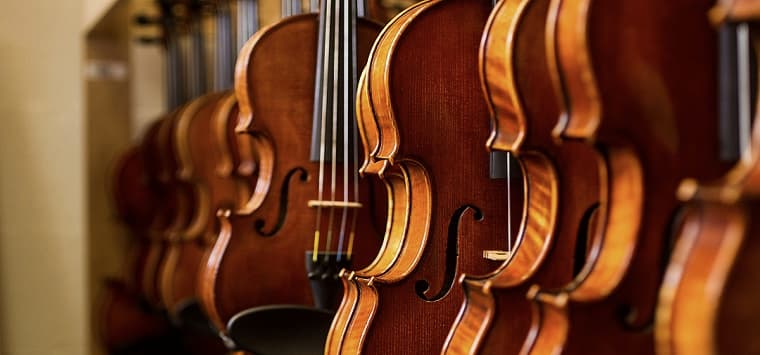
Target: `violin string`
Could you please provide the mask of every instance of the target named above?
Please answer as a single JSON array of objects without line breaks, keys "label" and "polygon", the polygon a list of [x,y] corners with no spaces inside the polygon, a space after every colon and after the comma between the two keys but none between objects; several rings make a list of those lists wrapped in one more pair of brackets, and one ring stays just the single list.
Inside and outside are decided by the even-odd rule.
[{"label": "violin string", "polygon": [[747,23],[740,23],[737,28],[738,55],[739,81],[739,146],[742,152],[748,147],[751,136],[750,130],[751,122],[751,115],[750,82],[751,72],[750,74],[749,32]]},{"label": "violin string", "polygon": [[[350,21],[350,27],[351,31],[349,40],[351,45],[350,53],[351,77],[351,89],[349,93],[351,99],[349,108],[352,132],[353,179],[354,201],[359,202],[361,201],[359,194],[358,151],[359,147],[358,142],[358,129],[357,122],[354,110],[355,94],[357,91],[357,78],[356,39],[356,19],[358,15],[358,9],[354,9],[351,14]],[[347,259],[351,260],[354,242],[356,225],[359,209],[353,209],[352,214],[352,219],[347,252]]]},{"label": "violin string", "polygon": [[252,1],[248,0],[244,0],[245,4],[245,14],[246,18],[244,24],[244,37],[241,44],[241,49],[243,45],[244,46],[247,41],[247,37],[253,32],[252,28],[254,20],[253,12],[254,10]]},{"label": "violin string", "polygon": [[342,44],[343,63],[342,67],[343,73],[342,101],[343,133],[343,198],[344,205],[342,211],[339,241],[337,251],[337,260],[341,262],[346,230],[348,209],[347,205],[348,201],[349,185],[349,180],[348,176],[349,170],[349,161],[348,157],[349,149],[349,128],[350,121],[353,117],[350,115],[349,106],[350,99],[349,70],[349,54],[350,48],[349,37],[349,27],[350,5],[348,1],[345,1],[345,8],[342,19],[342,37],[341,46]]},{"label": "violin string", "polygon": [[[331,128],[332,137],[331,138],[331,202],[336,200],[337,157],[337,150],[338,106],[338,89],[340,78],[339,62],[341,57],[338,55],[340,40],[340,17],[337,21],[333,21],[334,26],[333,31],[333,53],[331,53],[333,62],[332,73],[333,86],[331,106],[332,107]],[[326,250],[329,252],[332,246],[333,228],[335,216],[335,207],[329,209],[328,228],[326,243]],[[340,14],[341,8],[341,2],[335,2],[336,9],[335,14]],[[327,252],[324,257],[326,261],[330,258]]]},{"label": "violin string", "polygon": [[[324,184],[325,162],[326,146],[325,148],[326,132],[328,88],[324,79],[320,84],[322,93],[321,97],[322,99],[320,110],[321,119],[319,171],[318,188],[318,201],[322,201],[324,194]],[[316,206],[316,223],[314,235],[314,243],[312,261],[317,262],[319,248],[322,210],[321,203]],[[331,15],[331,7],[326,5],[329,2],[323,2],[324,17],[322,22],[323,28],[321,29],[325,34],[323,38],[328,39],[331,35],[331,30],[330,26],[326,26]],[[329,40],[325,40],[322,50],[325,52],[321,54],[325,57],[329,56],[331,49],[331,44]],[[322,73],[328,73],[329,60],[323,60]]]},{"label": "violin string", "polygon": [[240,50],[244,44],[244,37],[246,32],[244,28],[244,25],[247,21],[245,14],[245,0],[239,0],[236,2],[237,8],[237,13],[236,17],[237,21],[236,26],[236,31],[237,40],[236,44],[237,46],[237,50]]},{"label": "violin string", "polygon": [[512,251],[512,214],[511,191],[511,186],[512,182],[511,175],[511,152],[507,152],[506,158],[507,166],[506,165],[507,171],[507,230],[508,234],[507,243],[507,250],[511,255]]}]

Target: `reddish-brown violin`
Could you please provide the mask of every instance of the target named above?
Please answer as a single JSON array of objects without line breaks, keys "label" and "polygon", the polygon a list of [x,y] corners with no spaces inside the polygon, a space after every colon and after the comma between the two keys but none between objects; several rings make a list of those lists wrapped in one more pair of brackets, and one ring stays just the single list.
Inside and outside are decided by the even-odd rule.
[{"label": "reddish-brown violin", "polygon": [[524,180],[511,182],[524,184],[524,199],[526,206],[521,218],[509,223],[515,239],[501,267],[491,274],[480,276],[467,276],[462,279],[466,300],[454,325],[444,349],[446,354],[516,354],[530,335],[531,306],[525,295],[528,287],[535,283],[557,287],[571,281],[586,253],[585,247],[598,205],[599,191],[597,160],[592,146],[581,140],[569,140],[554,136],[554,129],[561,114],[555,97],[562,94],[559,88],[553,88],[547,63],[545,46],[537,45],[545,36],[549,0],[505,0],[497,3],[485,28],[480,55],[480,75],[492,118],[492,133],[488,145],[492,149],[505,151],[521,163],[516,168],[523,170]]},{"label": "reddish-brown violin", "polygon": [[689,203],[682,214],[677,243],[660,292],[655,331],[658,354],[760,354],[760,342],[757,337],[757,325],[760,318],[760,307],[755,296],[760,279],[758,275],[760,256],[760,205],[757,200],[760,189],[760,126],[756,89],[757,75],[753,66],[760,54],[757,23],[760,18],[760,4],[755,1],[720,1],[710,12],[713,23],[720,28],[721,69],[720,118],[723,127],[732,127],[723,143],[734,143],[729,146],[742,156],[737,166],[718,182],[703,185],[694,180],[686,180],[680,185],[679,196]]},{"label": "reddish-brown violin", "polygon": [[688,176],[705,179],[720,177],[730,165],[719,158],[716,86],[715,36],[705,14],[712,0],[664,1],[552,0],[547,21],[546,47],[551,76],[562,95],[558,96],[562,114],[557,131],[561,136],[571,139],[589,139],[597,150],[600,188],[600,205],[596,218],[597,222],[584,265],[573,281],[558,289],[536,286],[529,295],[535,302],[532,333],[522,350],[527,353],[619,353],[648,354],[654,352],[653,322],[657,293],[669,253],[673,219],[681,205],[674,194],[681,179]]},{"label": "reddish-brown violin", "polygon": [[[388,24],[374,46],[359,89],[357,103],[358,118],[365,155],[362,173],[378,177],[387,185],[390,206],[384,245],[374,262],[368,268],[343,273],[344,297],[331,329],[325,351],[329,354],[375,354],[398,353],[430,354],[440,352],[464,298],[463,290],[454,284],[462,274],[485,274],[497,268],[504,259],[514,238],[509,232],[509,221],[514,220],[516,233],[524,205],[523,173],[514,159],[511,164],[498,154],[491,154],[483,147],[490,132],[488,106],[480,91],[478,56],[482,32],[493,6],[491,1],[433,0],[412,5]],[[529,263],[537,263],[543,256],[515,250],[515,257]],[[529,265],[523,271],[529,276]]]},{"label": "reddish-brown violin", "polygon": [[219,216],[221,229],[207,263],[202,283],[204,307],[217,326],[225,332],[232,317],[248,308],[273,304],[314,305],[330,310],[340,292],[340,283],[334,278],[341,266],[351,263],[366,265],[376,253],[380,240],[374,226],[375,201],[368,184],[356,174],[356,157],[360,152],[353,126],[353,99],[356,64],[364,61],[380,26],[358,17],[355,1],[323,1],[319,14],[307,14],[289,17],[256,33],[243,48],[237,61],[235,87],[240,113],[239,131],[251,136],[257,147],[258,178],[253,198],[246,208],[236,211],[222,211]]},{"label": "reddish-brown violin", "polygon": [[124,153],[117,162],[114,175],[113,190],[114,201],[120,218],[135,239],[128,260],[128,264],[124,271],[124,281],[108,280],[107,285],[106,297],[101,307],[100,335],[106,347],[112,351],[119,351],[144,341],[159,338],[168,334],[169,330],[168,322],[148,307],[143,296],[142,280],[155,270],[155,266],[150,259],[152,242],[148,237],[148,231],[156,204],[155,198],[147,185],[146,173],[141,151],[139,147],[133,147]]}]

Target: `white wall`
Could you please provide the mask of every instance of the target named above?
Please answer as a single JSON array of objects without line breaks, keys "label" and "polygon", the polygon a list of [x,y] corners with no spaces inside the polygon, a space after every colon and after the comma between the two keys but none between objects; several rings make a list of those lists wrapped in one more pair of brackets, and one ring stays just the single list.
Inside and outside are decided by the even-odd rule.
[{"label": "white wall", "polygon": [[89,353],[89,317],[85,287],[85,242],[84,145],[80,65],[82,53],[82,37],[83,9],[80,0],[25,0],[21,1],[3,1],[0,13],[0,353],[7,355],[43,354],[80,355]]}]

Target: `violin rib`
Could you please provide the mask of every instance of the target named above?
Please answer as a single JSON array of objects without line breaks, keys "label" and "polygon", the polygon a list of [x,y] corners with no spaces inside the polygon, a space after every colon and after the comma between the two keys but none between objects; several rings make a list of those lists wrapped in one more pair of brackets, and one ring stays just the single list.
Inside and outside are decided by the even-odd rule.
[{"label": "violin rib", "polygon": [[[239,109],[236,133],[249,137],[257,172],[257,180],[251,195],[245,205],[229,212],[222,211],[218,216],[220,228],[200,278],[204,308],[222,333],[226,332],[229,319],[248,308],[272,304],[314,305],[310,283],[304,268],[305,252],[312,250],[316,209],[309,206],[307,202],[316,198],[319,164],[309,159],[314,103],[316,67],[318,52],[319,14],[304,14],[286,18],[260,30],[248,40],[241,51],[236,66],[235,90]],[[358,213],[356,236],[357,246],[352,262],[356,265],[366,266],[375,254],[380,241],[374,229],[374,207],[367,204]],[[357,62],[364,60],[379,29],[378,25],[363,19],[357,19]],[[364,202],[371,201],[374,188],[361,181],[359,194]],[[339,177],[336,190],[343,191],[343,180]],[[240,283],[240,275],[252,282]],[[327,229],[327,219],[323,218],[323,229]]]},{"label": "violin rib", "polygon": [[[706,15],[710,1],[685,1],[624,3],[604,0],[552,0],[547,23],[547,58],[555,86],[562,93],[560,122],[555,131],[559,136],[590,141],[597,152],[600,187],[599,213],[595,218],[595,231],[582,267],[571,283],[559,288],[539,284],[530,294],[540,311],[534,313],[543,318],[533,319],[532,331],[537,336],[528,339],[524,349],[532,354],[554,349],[563,353],[654,353],[654,338],[651,331],[658,289],[668,255],[674,218],[682,206],[674,194],[681,179],[690,176],[715,178],[725,173],[730,165],[719,158],[715,96],[715,37]],[[548,322],[548,315],[563,317],[562,322]],[[673,21],[680,21],[676,29],[670,25]],[[606,340],[602,342],[590,341],[594,337]]]},{"label": "violin rib", "polygon": [[[366,176],[377,176],[388,188],[388,213],[384,242],[375,260],[367,268],[343,273],[344,288],[348,288],[331,329],[325,350],[326,354],[385,353],[438,353],[446,340],[449,326],[455,319],[465,293],[455,284],[462,273],[484,274],[498,267],[498,263],[482,258],[485,250],[503,250],[507,247],[506,218],[506,180],[489,178],[490,158],[484,144],[488,136],[488,107],[479,92],[478,67],[478,51],[481,35],[492,6],[488,1],[432,0],[415,3],[389,22],[375,42],[357,92],[357,118],[365,154],[361,172]],[[522,213],[522,183],[518,183],[515,204]],[[425,329],[412,336],[410,329]]]},{"label": "violin rib", "polygon": [[[760,352],[760,344],[754,334],[760,314],[760,308],[751,297],[758,283],[757,270],[760,253],[760,245],[756,236],[760,227],[756,222],[760,212],[757,201],[759,183],[758,176],[760,157],[760,127],[757,123],[760,116],[755,96],[748,104],[754,107],[751,129],[738,132],[747,138],[748,147],[744,147],[741,158],[732,169],[719,179],[707,182],[692,178],[684,180],[679,187],[679,197],[687,202],[679,224],[678,239],[660,290],[654,330],[657,354],[719,354]],[[709,12],[715,26],[730,22],[753,26],[760,17],[760,8],[756,2],[738,1],[719,1]],[[748,32],[748,54],[756,58],[760,52],[760,43],[755,28]],[[733,117],[721,117],[721,119],[736,119]]]}]

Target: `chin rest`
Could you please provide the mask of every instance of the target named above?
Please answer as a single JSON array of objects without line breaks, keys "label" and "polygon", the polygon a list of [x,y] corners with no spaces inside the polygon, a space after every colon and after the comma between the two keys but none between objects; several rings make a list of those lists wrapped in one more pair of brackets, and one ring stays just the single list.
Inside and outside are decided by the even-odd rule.
[{"label": "chin rest", "polygon": [[253,308],[237,314],[228,322],[228,330],[230,338],[234,341],[238,348],[259,355],[296,355],[323,354],[326,338],[334,316],[334,312],[310,307],[294,305],[272,305]]},{"label": "chin rest", "polygon": [[193,331],[217,336],[218,332],[207,317],[201,308],[198,302],[194,300],[190,301],[184,302],[179,306],[177,307],[173,321],[179,326]]}]

